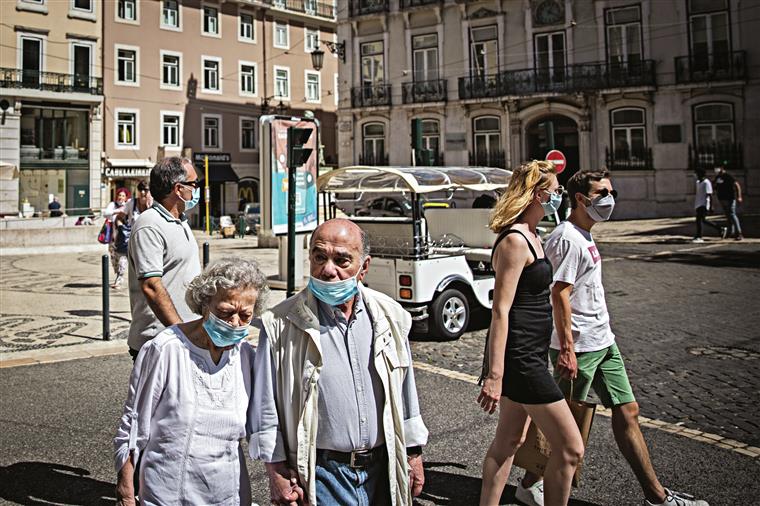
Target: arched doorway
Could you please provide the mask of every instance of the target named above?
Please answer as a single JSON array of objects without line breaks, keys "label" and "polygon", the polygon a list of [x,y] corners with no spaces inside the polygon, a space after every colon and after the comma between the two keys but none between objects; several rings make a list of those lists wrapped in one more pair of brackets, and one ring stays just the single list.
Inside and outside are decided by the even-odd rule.
[{"label": "arched doorway", "polygon": [[[579,139],[577,123],[569,117],[559,115],[543,116],[529,124],[526,130],[528,159],[543,160],[548,152],[553,149],[561,150],[567,159],[566,169],[558,177],[559,183],[565,187],[570,177],[580,169]],[[566,199],[559,213],[564,220],[566,205]]]}]

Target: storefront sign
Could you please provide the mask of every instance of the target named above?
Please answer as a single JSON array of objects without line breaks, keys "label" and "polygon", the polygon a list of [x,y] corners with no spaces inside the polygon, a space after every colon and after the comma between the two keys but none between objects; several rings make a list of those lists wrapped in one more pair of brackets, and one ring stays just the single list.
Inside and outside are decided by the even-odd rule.
[{"label": "storefront sign", "polygon": [[206,156],[208,156],[208,160],[210,164],[215,163],[231,163],[231,155],[228,153],[204,153],[193,153],[193,160],[196,165],[203,164]]},{"label": "storefront sign", "polygon": [[142,178],[149,177],[152,168],[144,167],[105,167],[102,171],[102,176],[110,178]]}]

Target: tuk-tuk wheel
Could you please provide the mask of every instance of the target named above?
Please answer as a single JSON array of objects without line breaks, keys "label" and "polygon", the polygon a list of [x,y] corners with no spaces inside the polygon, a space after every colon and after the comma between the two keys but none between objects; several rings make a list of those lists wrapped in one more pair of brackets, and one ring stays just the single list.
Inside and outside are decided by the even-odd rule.
[{"label": "tuk-tuk wheel", "polygon": [[470,310],[467,298],[462,292],[454,288],[450,288],[443,291],[433,302],[430,307],[430,316],[431,320],[430,333],[432,337],[436,337],[443,338],[447,340],[456,340],[465,332],[468,326],[470,318]]}]

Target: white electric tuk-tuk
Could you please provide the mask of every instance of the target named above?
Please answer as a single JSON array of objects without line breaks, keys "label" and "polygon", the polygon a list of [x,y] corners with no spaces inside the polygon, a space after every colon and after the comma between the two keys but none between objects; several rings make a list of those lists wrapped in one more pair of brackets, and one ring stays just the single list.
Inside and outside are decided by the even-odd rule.
[{"label": "white electric tuk-tuk", "polygon": [[[496,236],[488,227],[490,208],[471,208],[476,197],[491,196],[508,185],[511,171],[495,168],[473,167],[373,167],[356,166],[334,170],[318,177],[318,190],[327,196],[323,200],[325,216],[335,217],[340,207],[335,196],[352,196],[355,201],[354,209],[367,209],[367,202],[379,210],[374,213],[362,212],[363,216],[347,216],[363,229],[369,238],[372,260],[365,284],[394,298],[412,315],[414,333],[450,340],[458,339],[467,329],[473,310],[478,307],[491,310],[493,297],[494,274],[491,264],[491,248]],[[399,200],[410,205],[398,205]],[[383,204],[388,207],[381,213]]]}]

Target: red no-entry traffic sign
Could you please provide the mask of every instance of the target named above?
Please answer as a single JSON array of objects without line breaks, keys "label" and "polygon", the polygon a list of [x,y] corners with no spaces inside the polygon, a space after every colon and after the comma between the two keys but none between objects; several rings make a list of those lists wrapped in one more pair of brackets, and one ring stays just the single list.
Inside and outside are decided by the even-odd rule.
[{"label": "red no-entry traffic sign", "polygon": [[552,162],[555,166],[557,174],[561,173],[565,169],[567,164],[565,155],[561,151],[557,150],[550,150],[546,156],[546,160]]}]

